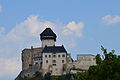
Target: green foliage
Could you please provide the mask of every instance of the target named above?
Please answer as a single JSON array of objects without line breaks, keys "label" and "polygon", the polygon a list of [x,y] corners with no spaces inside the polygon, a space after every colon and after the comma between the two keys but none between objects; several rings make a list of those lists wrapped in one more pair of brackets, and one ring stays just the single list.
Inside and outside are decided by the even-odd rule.
[{"label": "green foliage", "polygon": [[101,64],[102,62],[102,60],[99,53],[98,55],[97,53],[96,58],[96,62],[97,64]]},{"label": "green foliage", "polygon": [[[102,52],[103,50],[103,55],[97,54],[96,57],[96,61],[97,65],[95,66],[91,66],[88,71],[81,73],[77,73],[75,78],[73,79],[76,80],[120,80],[120,56],[118,56],[114,54],[115,50],[110,51],[112,52],[107,52],[107,48],[106,50],[102,45],[101,48]],[[103,59],[99,56],[103,56],[104,58]]]},{"label": "green foliage", "polygon": [[75,80],[87,80],[88,76],[88,72],[77,72],[79,73],[75,74],[74,79]]},{"label": "green foliage", "polygon": [[46,73],[44,77],[45,80],[51,80],[51,73]]},{"label": "green foliage", "polygon": [[98,65],[94,66],[91,66],[88,71],[89,76],[88,74],[88,80],[119,80],[120,78],[120,60],[118,56],[114,54],[115,50],[110,51],[112,52],[107,52],[107,48],[106,50],[102,45],[101,47],[101,51],[102,49],[104,56],[103,54],[104,58],[103,60],[99,59],[100,57],[100,55],[95,56],[99,58],[96,58],[96,61]]},{"label": "green foliage", "polygon": [[73,79],[74,75],[72,74],[68,74],[66,75],[57,76],[53,76],[52,75],[51,80],[75,80]]}]

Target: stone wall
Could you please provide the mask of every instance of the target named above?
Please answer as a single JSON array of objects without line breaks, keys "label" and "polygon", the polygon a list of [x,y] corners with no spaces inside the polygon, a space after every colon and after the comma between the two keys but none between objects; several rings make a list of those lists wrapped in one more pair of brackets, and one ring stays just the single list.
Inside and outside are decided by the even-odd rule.
[{"label": "stone wall", "polygon": [[32,64],[32,55],[33,51],[30,49],[24,49],[22,52],[22,70],[26,70],[29,69],[30,64]]},{"label": "stone wall", "polygon": [[80,55],[77,55],[77,62],[74,63],[79,65],[76,66],[79,67],[83,67],[84,69],[88,69],[90,67],[88,66],[96,65],[96,59],[94,55],[89,55],[91,54],[85,55],[87,54],[82,55],[78,54]]},{"label": "stone wall", "polygon": [[82,72],[88,70],[90,66],[95,65],[96,65],[96,60],[94,55],[79,55],[81,54],[77,55],[77,60],[76,60],[72,62],[68,62],[67,65],[66,69],[67,73],[71,73],[72,70],[72,73],[77,72]]},{"label": "stone wall", "polygon": [[22,52],[22,70],[27,70],[28,69],[34,65],[33,58],[38,56],[42,56],[41,51],[42,53],[42,48],[32,48],[30,49],[24,49]]}]

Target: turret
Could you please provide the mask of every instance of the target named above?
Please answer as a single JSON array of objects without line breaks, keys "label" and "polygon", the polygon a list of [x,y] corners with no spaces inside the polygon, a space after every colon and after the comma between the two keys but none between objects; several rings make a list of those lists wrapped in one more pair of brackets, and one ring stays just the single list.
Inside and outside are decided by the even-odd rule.
[{"label": "turret", "polygon": [[42,42],[42,47],[49,46],[54,46],[56,41],[56,37],[57,37],[55,33],[50,29],[52,28],[47,28],[40,34],[40,38]]}]

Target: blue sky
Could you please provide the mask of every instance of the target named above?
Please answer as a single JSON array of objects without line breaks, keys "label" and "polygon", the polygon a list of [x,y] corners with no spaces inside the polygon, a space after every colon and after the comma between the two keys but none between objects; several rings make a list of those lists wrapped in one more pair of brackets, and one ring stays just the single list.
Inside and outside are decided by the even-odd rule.
[{"label": "blue sky", "polygon": [[90,54],[88,53],[94,54],[101,53],[100,46],[102,45],[110,51],[110,50],[115,49],[117,54],[120,54],[120,44],[119,46],[120,36],[119,38],[120,30],[120,0],[67,0],[17,0],[0,0],[0,70],[2,70],[0,73],[0,80],[13,80],[20,71],[21,69],[20,55],[22,50],[25,48],[29,48],[33,45],[35,47],[40,47],[41,45],[39,38],[39,34],[47,27],[51,27],[57,35],[57,40],[56,44],[59,45],[64,45],[68,52],[72,54],[73,58],[75,59],[76,54]]}]

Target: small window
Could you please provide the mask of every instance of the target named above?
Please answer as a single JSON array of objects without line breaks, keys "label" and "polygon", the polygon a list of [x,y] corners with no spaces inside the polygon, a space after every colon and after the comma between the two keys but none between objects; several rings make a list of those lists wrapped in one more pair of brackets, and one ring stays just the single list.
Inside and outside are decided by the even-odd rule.
[{"label": "small window", "polygon": [[57,56],[60,58],[60,55]]},{"label": "small window", "polygon": [[64,60],[62,60],[62,63],[64,63]]},{"label": "small window", "polygon": [[48,60],[46,60],[46,63],[48,63]]},{"label": "small window", "polygon": [[32,65],[33,64],[29,64],[30,68]]},{"label": "small window", "polygon": [[65,55],[62,55],[62,57],[65,57]]},{"label": "small window", "polygon": [[51,58],[51,55],[49,55],[49,58]]},{"label": "small window", "polygon": [[39,63],[36,62],[35,64],[37,65]]},{"label": "small window", "polygon": [[47,55],[45,55],[45,58],[47,58]]},{"label": "small window", "polygon": [[56,63],[56,60],[53,60],[53,63]]},{"label": "small window", "polygon": [[56,66],[56,64],[53,64],[53,66]]},{"label": "small window", "polygon": [[42,63],[43,62],[39,63],[42,64]]},{"label": "small window", "polygon": [[56,55],[53,55],[53,57],[56,57]]}]

